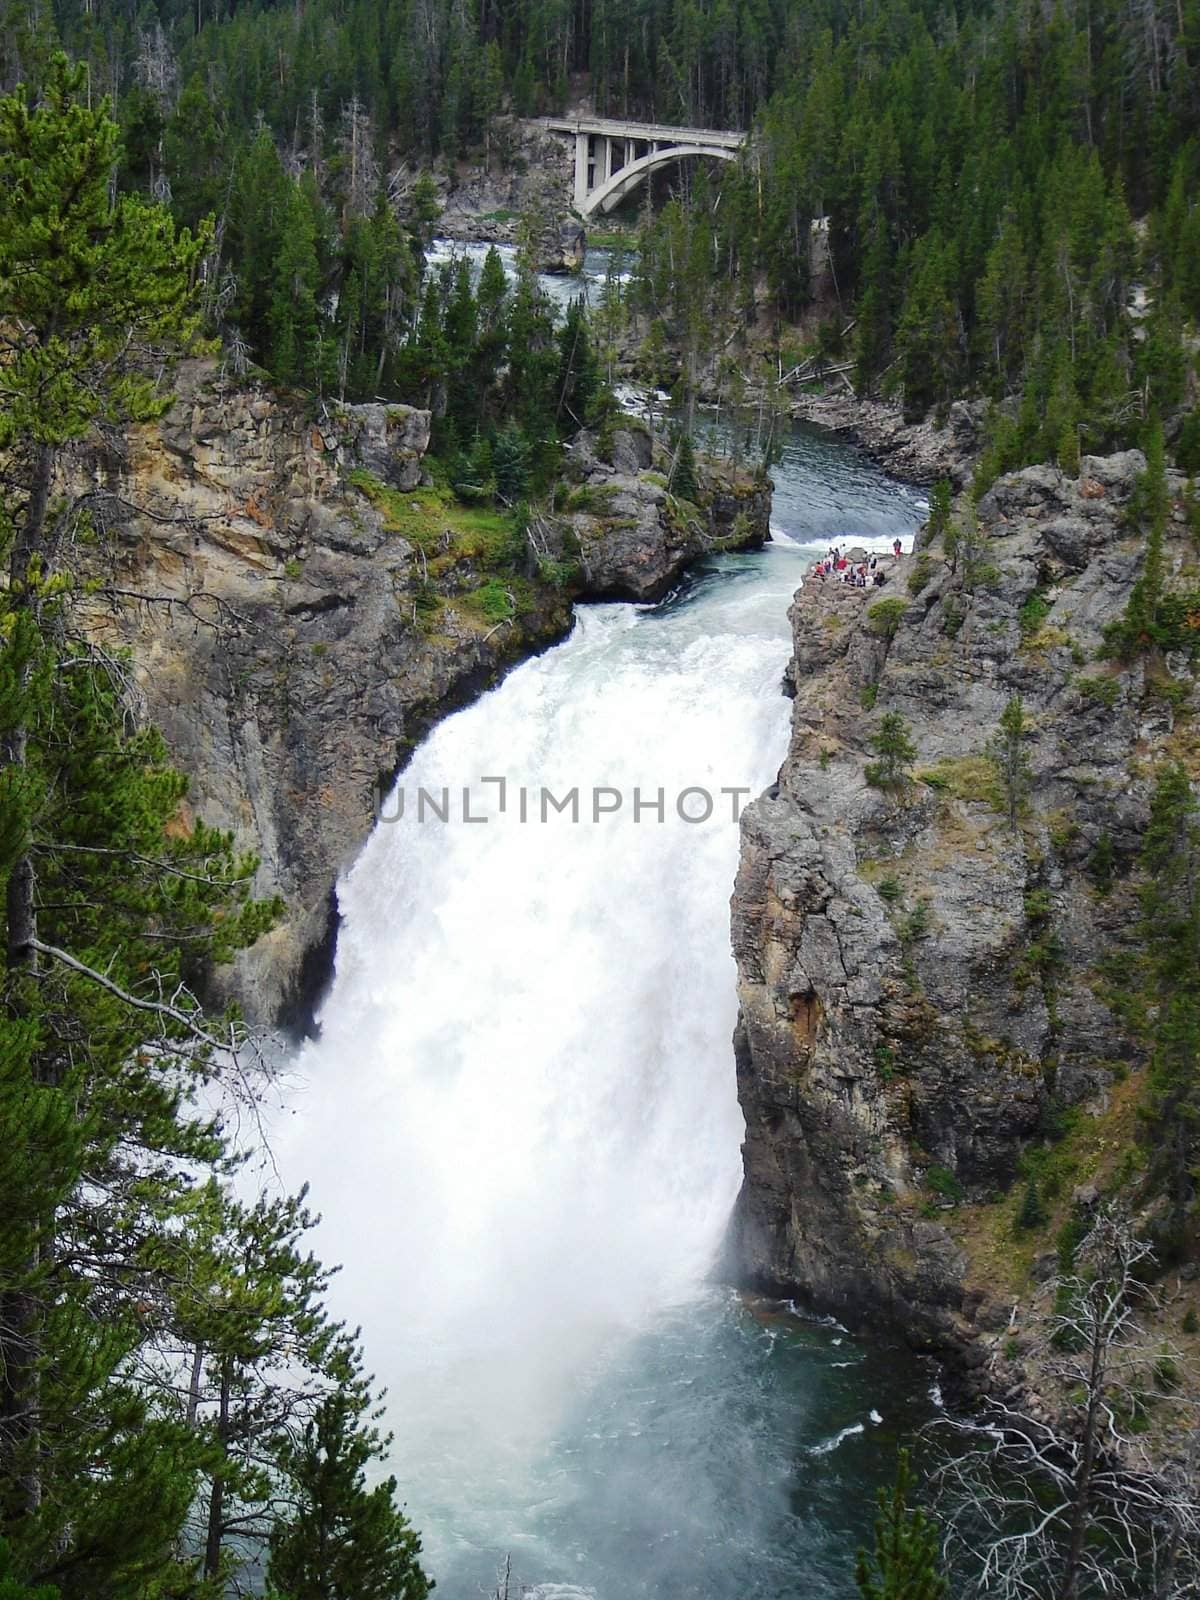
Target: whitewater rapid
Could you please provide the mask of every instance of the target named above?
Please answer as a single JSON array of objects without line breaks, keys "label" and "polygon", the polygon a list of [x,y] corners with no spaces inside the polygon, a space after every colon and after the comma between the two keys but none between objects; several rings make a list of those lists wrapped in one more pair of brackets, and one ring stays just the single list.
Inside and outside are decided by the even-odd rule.
[{"label": "whitewater rapid", "polygon": [[[823,1328],[781,1342],[710,1279],[740,1180],[741,1132],[730,1041],[737,1011],[728,904],[738,858],[737,807],[772,781],[786,747],[790,705],[779,690],[789,645],[787,607],[804,571],[846,513],[838,502],[758,555],[719,557],[663,605],[581,607],[571,636],[433,730],[403,774],[363,852],[339,884],[340,926],[334,982],[320,1012],[320,1035],[295,1061],[291,1113],[275,1143],[285,1182],[311,1181],[322,1257],[343,1263],[332,1292],[335,1311],[364,1328],[370,1365],[389,1390],[390,1459],[445,1600],[476,1596],[506,1552],[541,1596],[777,1595],[801,1530],[812,1585],[828,1517],[798,1521],[788,1497],[799,1417],[810,1412],[814,1443],[846,1428],[846,1451],[869,1408]],[[856,501],[862,536],[911,530],[920,512],[875,473]],[[697,1592],[691,1569],[702,1558],[709,1588]]]}]

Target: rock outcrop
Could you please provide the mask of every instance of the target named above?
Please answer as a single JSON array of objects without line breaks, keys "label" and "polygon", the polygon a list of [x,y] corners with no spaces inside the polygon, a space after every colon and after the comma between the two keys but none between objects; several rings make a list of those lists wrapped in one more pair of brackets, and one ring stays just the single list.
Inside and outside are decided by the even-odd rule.
[{"label": "rock outcrop", "polygon": [[[1192,760],[1195,746],[1180,732],[1195,691],[1187,661],[1170,659],[1165,681],[1099,658],[1103,626],[1124,612],[1145,541],[1128,515],[1141,455],[1085,458],[1079,481],[1043,466],[1002,477],[978,505],[980,544],[950,563],[939,544],[899,563],[885,589],[863,593],[810,582],[792,607],[794,732],[777,785],[747,810],[732,916],[741,1008],[736,1041],[739,1087],[746,1120],[745,1175],[733,1242],[745,1278],[861,1321],[887,1322],[968,1367],[984,1362],[979,1335],[1008,1324],[1013,1281],[1002,1240],[1013,1240],[1011,1216],[994,1225],[1023,1153],[1073,1115],[1103,1158],[1105,1118],[1115,1115],[1138,1052],[1109,1003],[1105,959],[1119,960],[1137,917],[1129,873],[1139,848],[1156,761],[1168,750]],[[1011,696],[1020,695],[1032,729],[1025,743],[1032,774],[1026,814],[1011,828],[987,750]],[[906,718],[917,755],[902,786],[883,790],[864,780],[883,713]],[[1174,474],[1169,558],[1176,570],[1192,559]]]},{"label": "rock outcrop", "polygon": [[596,497],[588,509],[551,517],[516,551],[508,516],[460,504],[423,474],[431,417],[408,406],[317,406],[224,378],[212,363],[191,362],[175,375],[176,402],[161,422],[111,444],[82,465],[93,481],[96,522],[105,530],[91,558],[100,587],[89,602],[90,629],[108,644],[131,646],[146,708],[190,782],[189,810],[261,854],[259,890],[283,895],[288,911],[277,928],[242,958],[226,981],[252,1018],[302,1024],[327,961],[335,920],[333,882],[368,833],[378,792],[432,722],[482,690],[509,666],[567,632],[576,596],[648,598],[662,592],[704,548],[765,538],[766,506],[755,484],[717,476],[708,512],[669,500],[649,469],[649,442],[636,426],[614,432],[607,457],[582,440],[568,493]]},{"label": "rock outcrop", "polygon": [[907,421],[898,405],[861,398],[850,392],[832,391],[797,395],[791,404],[791,416],[827,428],[855,441],[894,476],[911,482],[928,483],[944,477],[960,488],[970,476],[983,441],[984,404],[958,401],[951,406],[943,426],[931,418],[918,422]]}]

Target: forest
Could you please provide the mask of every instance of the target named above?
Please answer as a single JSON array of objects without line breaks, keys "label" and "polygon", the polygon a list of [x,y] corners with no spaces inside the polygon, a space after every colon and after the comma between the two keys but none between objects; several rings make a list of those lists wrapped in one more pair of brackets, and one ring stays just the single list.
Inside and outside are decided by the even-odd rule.
[{"label": "forest", "polygon": [[[216,1600],[248,1568],[281,1600],[422,1600],[430,1586],[386,1462],[387,1441],[360,1337],[326,1310],[330,1271],[311,1254],[305,1194],[248,1204],[238,1180],[252,1155],[266,1069],[236,1008],[215,1015],[200,1003],[204,974],[267,931],[280,909],[251,895],[255,863],[220,832],[171,826],[186,788],[160,737],[130,714],[130,663],[87,637],[72,549],[105,533],[60,478],[69,450],[93,431],[153,422],[167,402],[149,375],[186,345],[261,375],[311,402],[390,398],[434,411],[433,471],[464,502],[487,498],[512,513],[551,491],[571,440],[611,419],[617,371],[664,383],[683,406],[714,390],[736,401],[793,365],[844,364],[858,394],[897,398],[909,418],[941,417],[963,397],[987,403],[987,442],[974,490],[1016,465],[1049,460],[1076,474],[1082,454],[1138,444],[1147,450],[1148,569],[1111,644],[1116,658],[1179,641],[1155,553],[1165,461],[1200,476],[1196,365],[1200,319],[1200,0],[863,0],[310,0],[291,6],[221,0],[0,0],[0,714],[0,864],[7,922],[0,988],[0,1117],[25,1132],[0,1167],[0,1595],[5,1600]],[[530,229],[511,284],[493,254],[475,281],[465,265],[429,266],[441,174],[518,159],[515,119],[561,110],[585,93],[599,112],[751,131],[744,157],[724,173],[680,175],[669,203],[629,219],[630,280],[560,319],[537,284]],[[1198,1108],[1194,885],[1177,881],[1178,839],[1195,844],[1194,796],[1176,771],[1159,791],[1145,856],[1147,969],[1165,998],[1149,1127],[1179,1238],[1194,1227]],[[879,1570],[862,1559],[864,1595],[942,1594],[930,1527],[905,1509],[906,1470],[881,1512]],[[691,443],[681,437],[673,490],[694,494]]]},{"label": "forest", "polygon": [[[305,7],[64,4],[55,12],[8,0],[0,16],[0,86],[10,87],[58,42],[87,63],[92,92],[110,94],[122,131],[121,184],[167,201],[181,226],[217,219],[206,271],[208,323],[283,381],[355,399],[370,394],[424,402],[451,378],[463,286],[421,270],[439,207],[429,172],[512,157],[516,117],[556,109],[586,92],[600,111],[754,130],[743,162],[719,175],[681,172],[678,204],[639,220],[636,282],[611,311],[642,360],[693,390],[715,344],[772,355],[775,373],[807,356],[852,367],[856,389],[898,397],[915,418],[969,394],[993,401],[987,474],[1031,460],[1063,460],[1132,440],[1159,414],[1182,466],[1200,467],[1191,334],[1200,313],[1200,16],[1195,0],[1094,0],[1075,5],[694,3],[478,5],[461,0],[315,0]],[[813,282],[813,225],[829,242],[821,282]]]}]

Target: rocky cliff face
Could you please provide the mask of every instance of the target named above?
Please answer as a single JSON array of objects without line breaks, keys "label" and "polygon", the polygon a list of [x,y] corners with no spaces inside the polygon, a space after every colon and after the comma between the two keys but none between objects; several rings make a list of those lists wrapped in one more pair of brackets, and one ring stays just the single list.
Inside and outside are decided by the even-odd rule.
[{"label": "rocky cliff face", "polygon": [[605,459],[584,440],[565,491],[585,504],[546,520],[514,566],[508,518],[460,505],[422,475],[431,422],[428,413],[402,406],[310,407],[225,379],[211,363],[193,362],[176,374],[176,403],[160,423],[92,454],[82,468],[93,479],[95,519],[105,533],[92,560],[100,587],[90,603],[90,627],[104,642],[131,646],[146,709],[191,781],[190,810],[261,854],[260,891],[283,894],[288,910],[280,926],[243,957],[228,983],[254,1019],[300,1021],[329,954],[335,877],[370,829],[375,794],[430,723],[485,687],[513,663],[568,631],[573,596],[653,597],[707,547],[766,537],[766,504],[749,480],[714,478],[704,511],[668,500],[651,471],[649,439],[617,429]]},{"label": "rocky cliff face", "polygon": [[[1186,717],[1195,689],[1187,662],[1171,660],[1163,682],[1097,659],[1103,624],[1123,613],[1144,541],[1127,514],[1142,456],[1085,459],[1078,482],[1043,466],[1001,478],[979,505],[980,548],[953,571],[940,544],[900,563],[887,587],[868,594],[810,583],[793,604],[795,711],[790,749],[775,787],[748,809],[732,916],[741,1008],[736,1041],[739,1087],[747,1124],[744,1182],[734,1242],[746,1278],[861,1320],[888,1321],[927,1346],[982,1363],[979,1334],[1008,1324],[1015,1273],[997,1241],[1013,1239],[1009,1195],[1021,1152],[1045,1142],[1066,1113],[1087,1151],[1067,1172],[1086,1177],[1102,1164],[1110,1120],[1129,1111],[1127,1075],[1138,1054],[1107,1002],[1104,958],[1119,957],[1137,911],[1125,876],[1139,848],[1155,761],[1166,752],[1194,758]],[[1008,824],[987,750],[1007,701],[1019,693],[1031,723],[1029,807],[1015,830]],[[894,792],[868,786],[869,738],[887,711],[907,718],[917,753],[910,781]],[[1193,559],[1175,478],[1170,558],[1176,570]],[[902,601],[900,618],[868,613],[881,599]],[[1098,892],[1097,860],[1114,886]]]}]

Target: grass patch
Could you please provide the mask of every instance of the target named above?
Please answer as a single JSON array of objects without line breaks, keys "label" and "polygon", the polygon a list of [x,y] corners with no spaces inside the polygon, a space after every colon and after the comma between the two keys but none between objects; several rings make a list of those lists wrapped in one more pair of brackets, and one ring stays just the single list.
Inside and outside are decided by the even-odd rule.
[{"label": "grass patch", "polygon": [[429,556],[446,553],[456,558],[476,558],[491,566],[504,566],[513,559],[517,542],[513,521],[509,512],[464,504],[447,488],[432,487],[401,491],[386,485],[362,469],[352,470],[347,481],[361,492],[380,513],[388,531],[397,533]]},{"label": "grass patch", "polygon": [[970,755],[957,758],[944,758],[933,767],[919,771],[916,776],[928,786],[962,801],[981,801],[993,806],[997,803],[998,789],[994,763],[985,755]]}]

